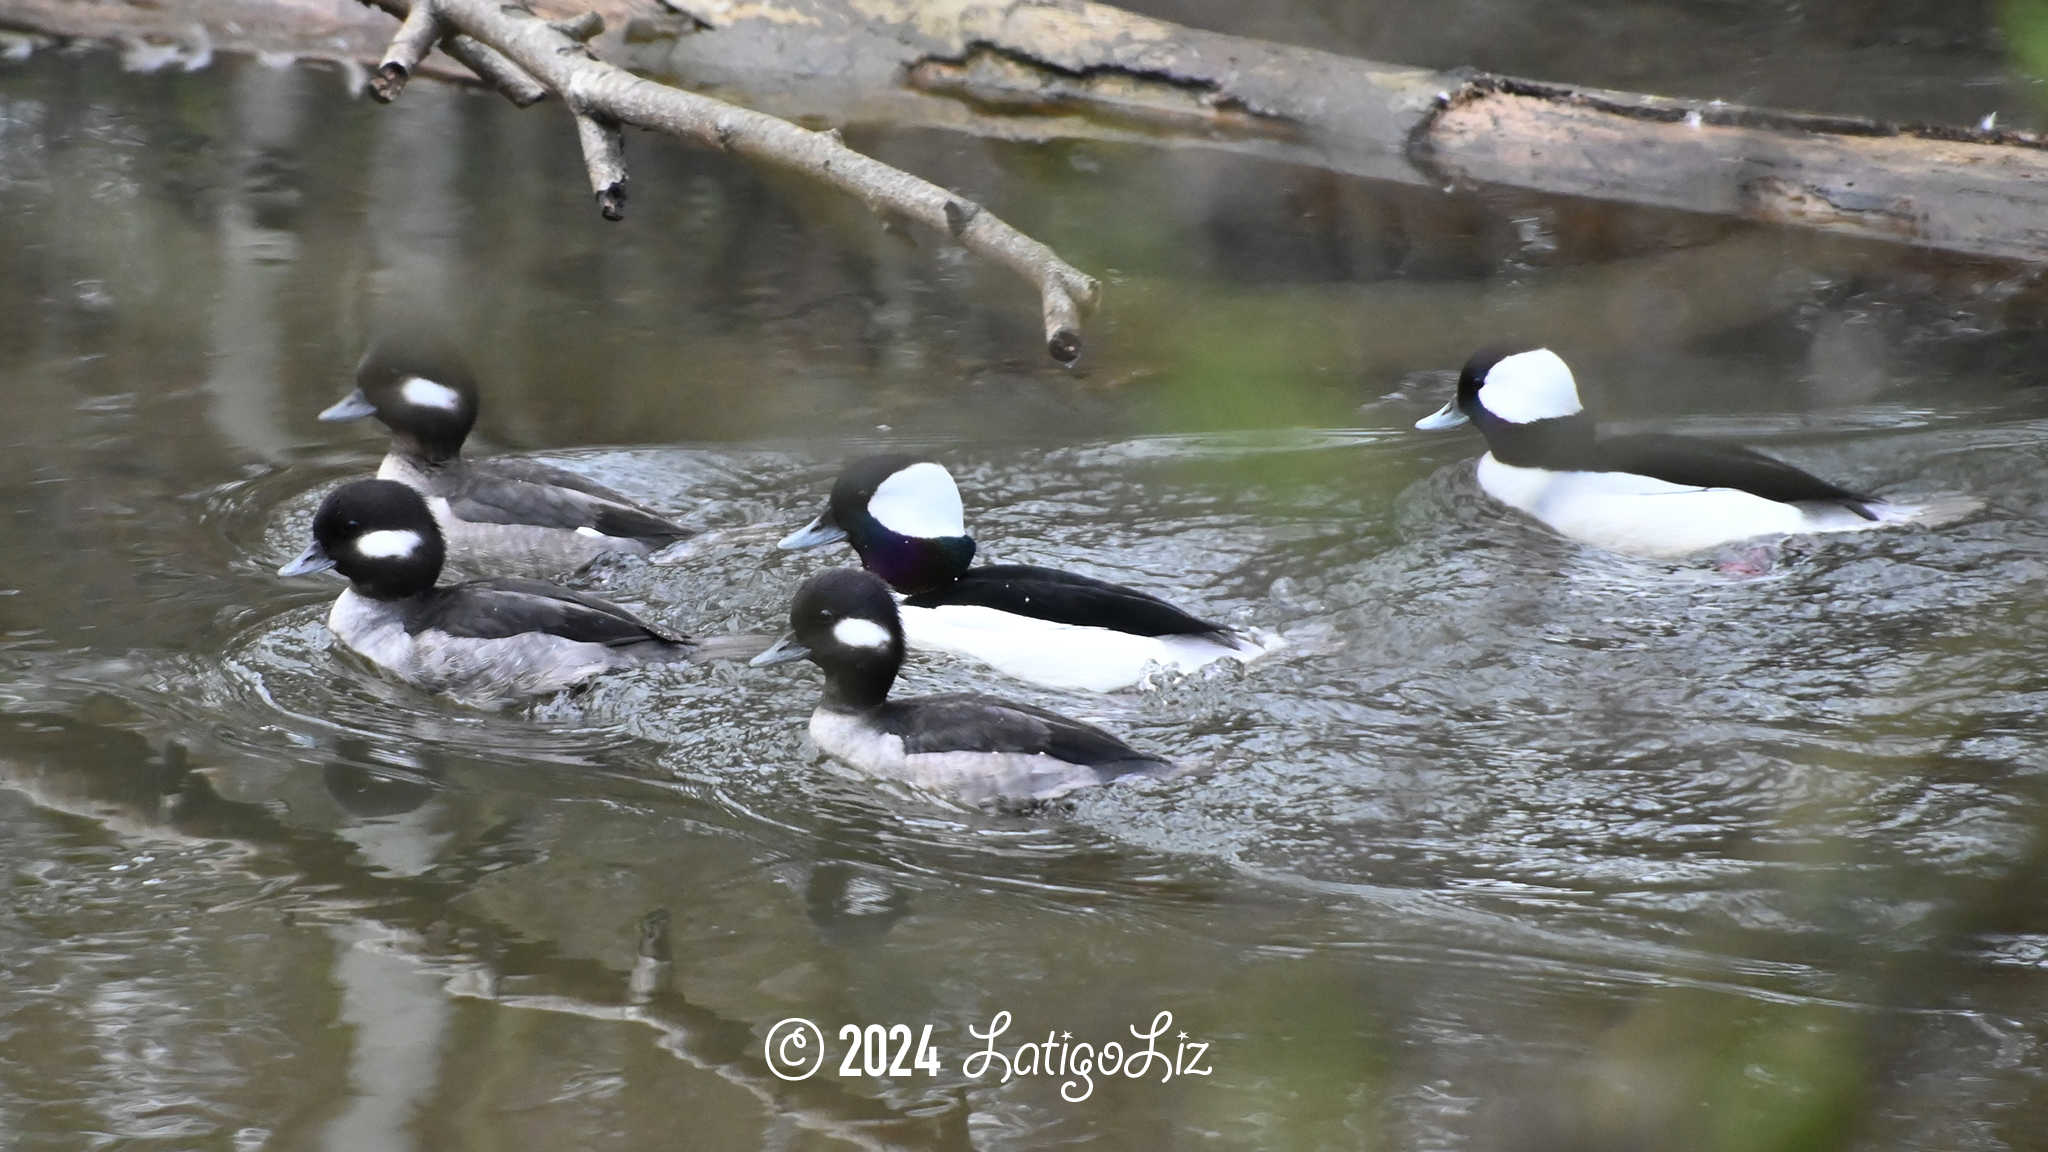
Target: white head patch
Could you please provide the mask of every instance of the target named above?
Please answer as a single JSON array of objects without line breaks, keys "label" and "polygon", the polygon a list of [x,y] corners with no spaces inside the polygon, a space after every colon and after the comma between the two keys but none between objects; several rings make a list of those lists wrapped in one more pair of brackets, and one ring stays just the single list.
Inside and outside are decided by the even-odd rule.
[{"label": "white head patch", "polygon": [[1578,414],[1582,408],[1571,371],[1562,359],[1546,348],[1504,357],[1486,375],[1478,398],[1486,410],[1503,420],[1520,424]]},{"label": "white head patch", "polygon": [[407,402],[415,406],[436,408],[451,412],[459,411],[462,397],[453,389],[423,377],[414,376],[406,379],[401,385],[400,393]]},{"label": "white head patch", "polygon": [[920,462],[906,467],[891,475],[878,487],[868,503],[868,511],[887,529],[913,539],[966,536],[963,505],[955,482],[943,466],[930,462]]},{"label": "white head patch", "polygon": [[833,634],[836,641],[843,645],[860,648],[885,649],[889,646],[891,638],[888,629],[873,621],[855,617],[839,620],[833,627]]},{"label": "white head patch", "polygon": [[411,530],[377,530],[365,534],[357,539],[354,546],[359,555],[374,558],[394,558],[410,556],[416,551],[422,542],[419,534]]}]

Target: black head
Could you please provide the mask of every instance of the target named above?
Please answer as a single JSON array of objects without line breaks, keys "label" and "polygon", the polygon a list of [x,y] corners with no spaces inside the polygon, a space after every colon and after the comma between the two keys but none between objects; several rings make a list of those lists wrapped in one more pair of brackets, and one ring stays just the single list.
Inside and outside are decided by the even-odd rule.
[{"label": "black head", "polygon": [[1594,423],[1583,410],[1570,368],[1554,352],[1526,341],[1516,340],[1493,344],[1471,356],[1461,373],[1457,399],[1417,424],[1418,429],[1440,429],[1472,421],[1486,438],[1493,455],[1504,463],[1523,466],[1570,466],[1585,459],[1594,441]]},{"label": "black head", "polygon": [[930,460],[906,455],[886,455],[859,459],[846,466],[834,484],[827,510],[809,525],[780,541],[783,548],[805,548],[845,540],[859,553],[864,566],[903,593],[913,595],[942,588],[965,572],[975,553],[975,543],[965,530],[963,508],[956,484],[944,467]]},{"label": "black head", "polygon": [[358,364],[356,391],[321,413],[322,420],[345,420],[373,414],[404,447],[429,460],[441,461],[455,458],[477,418],[478,394],[475,378],[458,352],[440,338],[417,333],[381,338]]},{"label": "black head", "polygon": [[886,700],[905,653],[899,611],[886,583],[867,571],[848,568],[828,570],[811,576],[798,589],[790,611],[791,634],[752,662],[760,666],[809,658],[827,674],[826,702],[861,708],[876,707]]},{"label": "black head", "polygon": [[1510,338],[1489,345],[1474,353],[1465,364],[1460,374],[1457,404],[1460,411],[1470,419],[1475,419],[1482,406],[1480,395],[1495,368],[1504,361],[1528,353],[1545,351],[1540,344],[1520,338]]},{"label": "black head", "polygon": [[424,499],[408,485],[375,479],[350,482],[326,495],[312,522],[313,544],[297,559],[280,570],[280,575],[293,576],[334,568],[349,579],[358,593],[372,599],[397,600],[432,590],[445,560],[442,535]]}]

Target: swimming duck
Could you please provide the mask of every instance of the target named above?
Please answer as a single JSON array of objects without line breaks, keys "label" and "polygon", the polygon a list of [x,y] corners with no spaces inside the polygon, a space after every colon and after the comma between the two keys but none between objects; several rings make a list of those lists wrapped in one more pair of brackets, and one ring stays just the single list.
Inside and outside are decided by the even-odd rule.
[{"label": "swimming duck", "polygon": [[1568,537],[1617,552],[1652,558],[1671,558],[1762,536],[1863,530],[1909,519],[1915,511],[1846,489],[1745,447],[1667,434],[1598,436],[1593,419],[1583,410],[1570,368],[1553,351],[1525,343],[1504,343],[1479,351],[1464,365],[1456,398],[1415,426],[1429,431],[1474,422],[1490,448],[1478,463],[1477,478],[1482,490]]},{"label": "swimming duck", "polygon": [[778,542],[783,549],[806,549],[844,540],[854,548],[865,567],[903,594],[902,623],[910,647],[967,656],[1023,680],[1051,687],[1107,692],[1136,684],[1149,664],[1187,672],[1226,657],[1248,662],[1269,650],[1221,624],[1198,618],[1155,596],[1097,579],[1033,565],[1005,564],[970,567],[977,546],[964,527],[963,503],[951,474],[937,462],[906,455],[883,455],[853,461],[836,478],[827,509],[806,526]]},{"label": "swimming duck", "polygon": [[313,544],[278,573],[294,577],[334,568],[351,582],[327,615],[328,628],[349,647],[413,686],[486,705],[571,687],[601,673],[647,663],[748,657],[762,650],[761,638],[735,637],[695,640],[648,622],[609,602],[534,580],[494,576],[436,587],[445,556],[442,535],[425,499],[413,487],[389,480],[358,480],[328,493],[312,521]]},{"label": "swimming duck", "polygon": [[318,415],[325,422],[373,416],[390,430],[393,442],[376,475],[410,485],[428,497],[454,563],[486,570],[572,571],[607,553],[648,554],[691,535],[691,531],[605,486],[563,469],[516,458],[467,459],[460,451],[478,416],[478,391],[474,377],[459,356],[437,340],[414,334],[380,340],[358,366],[356,389]]},{"label": "swimming duck", "polygon": [[976,693],[952,693],[891,700],[889,694],[904,658],[905,636],[898,607],[886,583],[869,572],[847,568],[815,573],[800,586],[791,608],[791,634],[751,661],[760,666],[810,659],[826,673],[823,698],[811,717],[809,731],[818,748],[855,770],[976,803],[991,800],[1046,800],[1122,777],[1171,775],[1175,767],[1163,757],[1134,749],[1106,731],[1041,708]]}]

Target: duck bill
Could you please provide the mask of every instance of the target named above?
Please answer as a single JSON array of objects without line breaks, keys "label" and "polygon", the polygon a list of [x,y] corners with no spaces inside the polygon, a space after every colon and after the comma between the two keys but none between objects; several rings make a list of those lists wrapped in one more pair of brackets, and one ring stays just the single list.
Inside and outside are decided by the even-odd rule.
[{"label": "duck bill", "polygon": [[336,562],[327,554],[317,541],[312,544],[298,557],[278,570],[279,576],[290,577],[303,576],[328,570],[335,567]]},{"label": "duck bill", "polygon": [[793,633],[782,638],[774,645],[767,650],[752,658],[748,663],[752,666],[763,667],[796,662],[808,658],[812,651],[797,641]]},{"label": "duck bill", "polygon": [[844,529],[837,525],[829,509],[803,528],[784,537],[778,543],[778,547],[785,550],[802,550],[839,542],[845,540],[847,535]]},{"label": "duck bill", "polygon": [[319,413],[318,420],[329,422],[347,421],[374,415],[376,411],[375,406],[368,401],[359,387],[342,399]]},{"label": "duck bill", "polygon": [[1459,409],[1455,399],[1436,412],[1416,422],[1415,428],[1421,430],[1439,430],[1451,428],[1467,423],[1470,418]]}]

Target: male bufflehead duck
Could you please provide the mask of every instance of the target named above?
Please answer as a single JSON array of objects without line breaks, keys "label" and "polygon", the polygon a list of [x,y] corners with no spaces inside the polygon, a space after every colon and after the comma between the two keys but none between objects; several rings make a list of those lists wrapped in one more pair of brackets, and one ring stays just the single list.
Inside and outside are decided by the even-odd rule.
[{"label": "male bufflehead duck", "polygon": [[881,579],[859,569],[833,569],[813,575],[800,586],[791,609],[792,634],[751,661],[758,666],[810,659],[826,673],[823,699],[811,717],[809,732],[820,749],[854,769],[976,803],[994,799],[1045,800],[1128,775],[1171,775],[1175,767],[1162,757],[1133,749],[1106,731],[1046,710],[977,693],[947,693],[891,701],[888,696],[903,659],[906,638],[896,602]]},{"label": "male bufflehead duck", "polygon": [[574,473],[532,461],[504,458],[469,460],[459,454],[477,416],[477,383],[454,351],[419,335],[379,341],[358,365],[356,390],[318,415],[325,422],[373,416],[390,430],[393,442],[377,473],[380,478],[406,483],[428,497],[453,561],[486,569],[516,567],[524,570],[572,571],[607,553],[647,554],[691,535],[691,531],[632,501],[629,497]]},{"label": "male bufflehead duck", "polygon": [[1487,494],[1538,519],[1567,537],[1619,552],[1653,558],[1673,558],[1760,536],[1861,530],[1909,519],[1915,511],[1850,491],[1744,447],[1666,434],[1600,437],[1581,405],[1570,368],[1554,352],[1530,344],[1492,345],[1471,357],[1462,371],[1457,398],[1415,425],[1421,429],[1449,428],[1471,420],[1482,432],[1490,450],[1478,463],[1477,480]]},{"label": "male bufflehead duck", "polygon": [[314,542],[278,574],[296,576],[335,568],[352,583],[331,608],[327,625],[345,644],[412,685],[485,704],[564,689],[603,672],[647,663],[748,656],[762,650],[758,638],[736,637],[696,641],[647,622],[606,601],[533,580],[493,577],[436,587],[445,552],[440,530],[424,498],[410,486],[387,480],[359,480],[340,486],[325,497],[312,523]]},{"label": "male bufflehead duck", "polygon": [[804,549],[844,540],[854,548],[865,567],[903,594],[902,623],[910,646],[975,658],[1017,678],[1052,687],[1109,692],[1136,683],[1149,662],[1187,672],[1225,657],[1249,662],[1267,650],[1223,625],[1200,619],[1152,595],[1096,579],[1032,565],[1006,564],[969,568],[977,546],[965,530],[961,497],[949,472],[936,462],[902,455],[863,458],[848,465],[835,482],[827,509],[804,528],[779,541],[783,549]]}]

